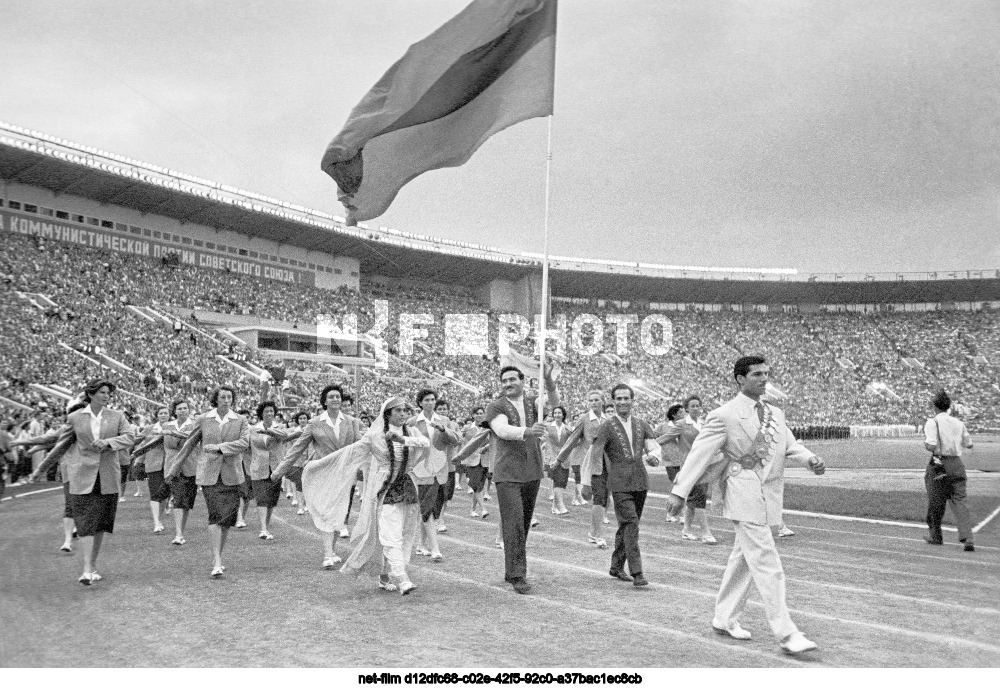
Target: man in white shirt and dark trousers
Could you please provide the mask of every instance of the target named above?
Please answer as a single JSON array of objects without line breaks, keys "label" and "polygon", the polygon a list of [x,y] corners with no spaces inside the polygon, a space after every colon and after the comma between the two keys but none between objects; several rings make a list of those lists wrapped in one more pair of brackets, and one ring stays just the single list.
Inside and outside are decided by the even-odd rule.
[{"label": "man in white shirt and dark trousers", "polygon": [[964,423],[949,415],[951,401],[943,389],[934,396],[933,405],[938,413],[924,424],[925,446],[932,454],[925,473],[925,484],[928,496],[927,522],[930,534],[924,538],[931,545],[943,545],[941,523],[947,504],[950,500],[956,518],[960,542],[964,544],[964,551],[971,552],[975,551],[971,527],[971,517],[965,502],[967,477],[965,468],[961,459],[962,447],[970,449],[974,446]]},{"label": "man in white shirt and dark trousers", "polygon": [[[546,434],[547,426],[540,421],[534,398],[524,395],[524,373],[514,366],[505,366],[500,372],[502,395],[488,404],[483,422],[496,436],[496,454],[493,464],[494,482],[496,486],[501,520],[505,562],[505,578],[518,594],[527,594],[532,589],[526,578],[526,539],[530,527],[542,473],[543,460],[540,439]],[[547,366],[544,374],[548,403],[554,407],[559,403],[554,381]]]}]

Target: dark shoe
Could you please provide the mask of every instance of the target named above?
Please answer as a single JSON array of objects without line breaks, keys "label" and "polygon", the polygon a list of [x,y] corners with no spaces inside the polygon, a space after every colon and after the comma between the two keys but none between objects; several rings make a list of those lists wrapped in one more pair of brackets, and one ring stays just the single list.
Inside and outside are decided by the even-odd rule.
[{"label": "dark shoe", "polygon": [[974,552],[975,550],[974,544],[971,542],[967,542],[964,546],[964,551],[967,552]]},{"label": "dark shoe", "polygon": [[634,586],[639,587],[646,586],[650,583],[645,578],[641,572],[634,574],[632,582]]},{"label": "dark shoe", "polygon": [[517,593],[522,595],[527,594],[532,590],[532,585],[522,578],[518,578],[510,582]]},{"label": "dark shoe", "polygon": [[623,581],[628,582],[633,582],[633,578],[627,574],[624,570],[620,569],[615,569],[613,568],[609,570],[609,575]]},{"label": "dark shoe", "polygon": [[932,545],[943,545],[943,540],[935,539],[929,536],[924,537],[925,542]]}]

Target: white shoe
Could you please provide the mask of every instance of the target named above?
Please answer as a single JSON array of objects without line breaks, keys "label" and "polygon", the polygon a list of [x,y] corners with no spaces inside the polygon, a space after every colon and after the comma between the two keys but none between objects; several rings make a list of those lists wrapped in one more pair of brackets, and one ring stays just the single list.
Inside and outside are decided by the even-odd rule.
[{"label": "white shoe", "polygon": [[154,526],[153,533],[156,534],[162,533],[164,531],[164,527],[162,524],[158,524]]},{"label": "white shoe", "polygon": [[710,535],[706,535],[701,538],[701,542],[708,545],[714,545],[719,544],[717,540],[714,536]]},{"label": "white shoe", "polygon": [[503,540],[497,539],[495,541],[495,547],[502,550],[504,549],[504,545],[502,541]]},{"label": "white shoe", "polygon": [[432,561],[436,562],[440,562],[444,561],[444,559],[443,555],[439,552],[435,552],[430,555]]},{"label": "white shoe", "polygon": [[733,638],[739,640],[751,640],[751,633],[742,628],[737,621],[727,627],[713,619],[712,626],[715,633],[722,635],[728,635]]},{"label": "white shoe", "polygon": [[483,498],[485,502],[486,501],[490,501],[491,500],[491,496],[488,494],[484,494]]},{"label": "white shoe", "polygon": [[185,544],[186,542],[185,538],[184,538],[180,536],[176,536],[173,540],[171,544],[179,546]]},{"label": "white shoe", "polygon": [[603,523],[605,524],[609,524],[610,522],[609,518],[606,516],[604,516],[603,519]]},{"label": "white shoe", "polygon": [[693,534],[686,531],[682,531],[681,537],[685,540],[694,541],[699,541],[700,538],[698,536]]},{"label": "white shoe", "polygon": [[477,514],[474,510],[470,512],[470,517],[478,519],[479,517],[480,519],[480,514]]},{"label": "white shoe", "polygon": [[541,522],[537,519],[538,518],[533,516],[531,520],[530,528],[534,528],[538,526]]},{"label": "white shoe", "polygon": [[95,570],[91,575],[91,581],[93,582],[97,582],[101,580],[102,580],[102,576],[100,576]]},{"label": "white shoe", "polygon": [[490,514],[490,512],[484,510],[481,515],[482,520],[483,519],[486,519]]},{"label": "white shoe", "polygon": [[603,538],[599,538],[595,544],[598,549],[607,549],[608,545],[605,539]]},{"label": "white shoe", "polygon": [[786,653],[794,655],[809,651],[815,650],[818,648],[817,644],[807,638],[800,631],[792,634],[782,642],[780,646]]},{"label": "white shoe", "polygon": [[597,544],[598,540],[595,536],[588,534],[587,539],[589,544]]},{"label": "white shoe", "polygon": [[399,584],[399,588],[400,594],[404,596],[416,590],[416,586],[412,582],[408,580],[404,580]]},{"label": "white shoe", "polygon": [[[121,496],[118,501],[121,503],[125,502],[126,500],[125,496]],[[87,583],[88,585],[90,584],[88,583]]]},{"label": "white shoe", "polygon": [[554,499],[554,494],[550,493],[548,496],[548,500],[551,501],[555,500]]},{"label": "white shoe", "polygon": [[795,535],[794,531],[793,531],[786,526],[782,526],[778,533],[778,538],[783,538],[790,537]]},{"label": "white shoe", "polygon": [[273,540],[274,536],[267,531],[266,530],[262,530],[259,535],[259,539],[264,540]]},{"label": "white shoe", "polygon": [[414,551],[417,555],[424,556],[431,556],[431,551],[427,549],[422,546],[417,546]]},{"label": "white shoe", "polygon": [[306,511],[304,507],[303,508],[299,508],[296,513],[298,515],[303,515],[307,512]]},{"label": "white shoe", "polygon": [[437,526],[437,532],[440,533],[444,533],[448,532],[448,528],[445,524],[441,524]]},{"label": "white shoe", "polygon": [[668,515],[665,520],[669,523],[673,523],[678,522],[678,518],[674,516]]},{"label": "white shoe", "polygon": [[337,564],[342,563],[342,559],[339,555],[335,555],[332,557],[328,557],[323,560],[322,564],[322,568],[326,570],[331,570],[336,567]]},{"label": "white shoe", "polygon": [[394,583],[393,583],[389,577],[384,575],[380,575],[377,585],[378,589],[380,590],[393,592],[398,590],[398,586]]},{"label": "white shoe", "polygon": [[217,579],[221,578],[224,572],[224,567],[220,566],[213,568],[210,575],[213,579]]},{"label": "white shoe", "polygon": [[293,498],[292,497],[291,506],[298,506],[298,503],[297,499]]},{"label": "white shoe", "polygon": [[347,527],[340,529],[339,536],[341,538],[349,538],[350,536],[350,532]]}]

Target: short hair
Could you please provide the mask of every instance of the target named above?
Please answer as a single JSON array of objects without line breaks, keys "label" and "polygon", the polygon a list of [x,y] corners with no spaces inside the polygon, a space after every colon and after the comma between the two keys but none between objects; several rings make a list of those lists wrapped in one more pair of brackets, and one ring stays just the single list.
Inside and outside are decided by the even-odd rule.
[{"label": "short hair", "polygon": [[158,405],[155,410],[154,413],[154,418],[159,415],[160,410],[164,410],[168,412],[168,419],[170,416],[170,409],[168,406],[162,405]]},{"label": "short hair", "polygon": [[97,394],[101,388],[107,386],[109,389],[109,393],[114,393],[116,386],[110,380],[104,379],[98,379],[93,381],[92,381],[84,387],[83,393],[85,401],[88,402],[92,401],[93,396]]},{"label": "short hair", "polygon": [[446,399],[442,398],[438,398],[435,405],[435,410],[436,410],[442,407],[450,407],[449,403]]},{"label": "short hair", "polygon": [[568,414],[565,406],[561,405],[557,405],[551,411],[554,419],[554,414],[556,410],[562,411],[564,421],[568,419]]},{"label": "short hair", "polygon": [[170,414],[172,418],[176,418],[176,413],[177,407],[183,404],[188,406],[190,411],[190,406],[189,402],[185,399],[177,399],[172,402],[170,406]]},{"label": "short hair", "polygon": [[268,407],[272,408],[277,418],[278,408],[275,402],[270,400],[268,400],[259,404],[256,408],[256,415],[259,420],[262,420],[263,416],[263,411]]},{"label": "short hair", "polygon": [[344,399],[344,393],[342,389],[339,385],[331,384],[323,388],[324,389],[320,392],[319,403],[320,407],[326,409],[326,398],[330,391],[337,391],[341,398],[342,403]]},{"label": "short hair", "polygon": [[505,373],[512,371],[517,372],[519,379],[524,380],[525,376],[523,372],[517,366],[509,365],[501,368],[499,375],[499,378],[502,379]]},{"label": "short hair", "polygon": [[423,399],[429,395],[433,395],[437,401],[437,393],[433,389],[425,388],[418,391],[415,398],[416,403],[418,406],[422,404]]},{"label": "short hair", "polygon": [[606,412],[609,408],[610,409],[615,412],[615,408],[614,404],[610,403],[605,403],[602,410]]},{"label": "short hair", "polygon": [[761,365],[766,363],[766,358],[761,355],[749,355],[738,358],[734,365],[733,372],[734,379],[738,379],[739,376],[746,376],[749,374],[750,368],[755,365]]},{"label": "short hair", "polygon": [[471,410],[471,414],[474,415],[481,410],[484,414],[486,409],[482,406],[476,406]]},{"label": "short hair", "polygon": [[604,393],[602,390],[598,389],[591,389],[587,394],[588,399],[591,395],[596,394],[600,396],[603,402],[604,397]]},{"label": "short hair", "polygon": [[935,395],[933,399],[933,404],[938,411],[945,412],[951,407],[951,399],[945,390],[941,389]]},{"label": "short hair", "polygon": [[691,402],[696,401],[703,403],[700,397],[696,395],[692,395],[688,397],[683,401],[683,409],[687,410]]},{"label": "short hair", "polygon": [[679,403],[675,403],[670,406],[667,411],[666,416],[667,420],[672,421],[676,420],[677,417],[681,411],[685,409],[685,406]]},{"label": "short hair", "polygon": [[232,386],[224,385],[220,385],[213,390],[209,399],[210,404],[213,408],[217,408],[219,395],[223,391],[229,391],[232,396],[232,403],[235,404],[236,398],[236,391]]},{"label": "short hair", "polygon": [[618,390],[624,389],[629,390],[630,398],[634,399],[635,395],[633,388],[627,384],[623,383],[619,383],[612,387],[610,391],[612,400],[614,400],[615,394]]},{"label": "short hair", "polygon": [[349,403],[354,404],[354,397],[350,393],[346,392],[341,392],[341,403]]},{"label": "short hair", "polygon": [[305,411],[299,411],[293,416],[292,420],[297,424],[300,417],[305,416],[307,421],[311,420],[310,419],[310,414]]}]

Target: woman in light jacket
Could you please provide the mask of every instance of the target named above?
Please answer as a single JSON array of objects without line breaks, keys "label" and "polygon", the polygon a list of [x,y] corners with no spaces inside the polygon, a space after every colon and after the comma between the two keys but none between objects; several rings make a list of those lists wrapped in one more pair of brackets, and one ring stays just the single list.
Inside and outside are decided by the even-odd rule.
[{"label": "woman in light jacket", "polygon": [[142,437],[144,441],[161,439],[159,442],[152,442],[147,451],[143,451],[147,445],[142,445],[133,452],[134,461],[133,469],[143,468],[146,475],[149,492],[149,502],[154,522],[153,533],[158,534],[165,530],[161,520],[165,510],[165,504],[171,495],[170,486],[164,479],[165,455],[162,439],[164,428],[170,419],[170,411],[165,405],[156,409],[156,422],[142,431]]},{"label": "woman in light jacket", "polygon": [[260,540],[273,540],[273,535],[268,531],[273,509],[277,506],[281,493],[281,482],[271,480],[273,471],[277,468],[284,456],[286,444],[281,438],[270,435],[264,432],[274,426],[277,413],[277,405],[272,401],[265,401],[256,408],[256,415],[261,421],[250,427],[250,444],[251,460],[249,468],[252,496],[257,506],[261,527]]},{"label": "woman in light jacket", "polygon": [[211,574],[212,578],[221,578],[225,570],[221,559],[229,529],[236,524],[240,502],[240,485],[245,481],[242,454],[249,446],[249,426],[246,418],[231,410],[236,394],[232,387],[223,385],[215,389],[210,398],[213,410],[197,418],[192,426],[191,433],[176,456],[165,477],[171,480],[178,475],[185,460],[193,451],[197,455],[196,483],[201,486],[207,507],[214,560]]},{"label": "woman in light jacket", "polygon": [[49,460],[58,460],[65,451],[65,469],[69,477],[70,491],[70,505],[83,553],[83,573],[79,579],[80,583],[88,586],[102,578],[95,569],[104,534],[113,532],[121,485],[118,452],[130,449],[136,440],[137,430],[127,421],[125,413],[106,407],[116,387],[109,380],[99,379],[88,384],[84,390],[85,407],[69,415],[55,447],[49,456]]}]

